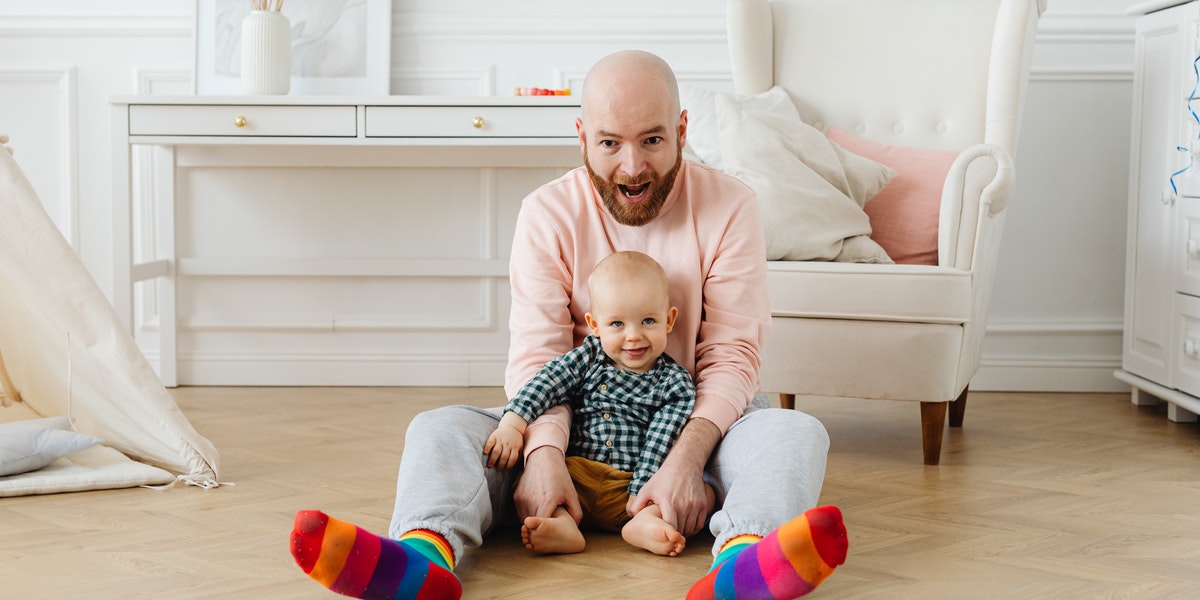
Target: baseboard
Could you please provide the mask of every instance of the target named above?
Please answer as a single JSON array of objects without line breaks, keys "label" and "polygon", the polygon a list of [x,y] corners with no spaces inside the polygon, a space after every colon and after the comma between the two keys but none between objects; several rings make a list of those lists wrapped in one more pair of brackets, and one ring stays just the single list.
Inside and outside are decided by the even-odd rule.
[{"label": "baseboard", "polygon": [[980,368],[970,384],[972,390],[985,391],[1074,392],[1129,392],[1129,386],[1113,377],[1113,371],[1121,367],[1121,358],[1123,327],[1120,319],[1068,320],[1033,320],[993,319],[988,322]]},{"label": "baseboard", "polygon": [[1113,377],[1113,370],[1120,368],[1120,361],[1091,361],[1087,364],[1070,364],[1063,361],[1047,360],[1037,363],[1031,361],[1027,364],[991,364],[986,358],[970,384],[971,391],[1057,392],[1129,392],[1131,386]]}]

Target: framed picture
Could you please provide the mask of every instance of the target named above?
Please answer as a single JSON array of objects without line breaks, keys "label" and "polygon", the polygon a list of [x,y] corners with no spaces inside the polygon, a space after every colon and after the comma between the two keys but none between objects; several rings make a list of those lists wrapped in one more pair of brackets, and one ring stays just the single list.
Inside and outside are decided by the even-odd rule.
[{"label": "framed picture", "polygon": [[[291,95],[313,94],[386,95],[390,94],[390,69],[392,0],[287,0],[281,3],[283,15],[289,19],[291,30]],[[241,95],[241,23],[252,7],[252,0],[196,0],[194,22],[195,55],[193,84],[195,93],[201,95]]]}]

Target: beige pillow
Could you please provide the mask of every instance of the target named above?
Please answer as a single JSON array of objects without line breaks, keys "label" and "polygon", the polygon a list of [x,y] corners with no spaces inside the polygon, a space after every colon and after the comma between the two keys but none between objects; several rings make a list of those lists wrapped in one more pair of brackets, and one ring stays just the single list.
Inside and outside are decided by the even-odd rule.
[{"label": "beige pillow", "polygon": [[[783,111],[752,111],[740,99],[728,94],[716,94],[714,98],[722,170],[741,179],[756,191],[760,204],[769,260],[812,260],[877,263],[892,263],[883,248],[870,239],[870,221],[861,206],[888,183],[895,172],[880,164],[839,149],[820,132]],[[758,104],[795,109],[781,87],[764,94],[788,100],[786,106],[779,102]]]}]

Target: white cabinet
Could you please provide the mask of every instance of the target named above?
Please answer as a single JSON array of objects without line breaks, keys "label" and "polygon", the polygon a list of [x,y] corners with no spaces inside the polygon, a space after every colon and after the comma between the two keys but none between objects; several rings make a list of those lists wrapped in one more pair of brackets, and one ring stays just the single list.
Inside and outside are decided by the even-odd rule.
[{"label": "white cabinet", "polygon": [[167,385],[502,385],[508,345],[508,253],[521,201],[533,189],[582,163],[574,122],[580,107],[573,97],[477,97],[131,96],[112,98],[114,305]]},{"label": "white cabinet", "polygon": [[1200,118],[1200,99],[1190,101],[1200,84],[1195,69],[1200,51],[1197,23],[1200,18],[1200,2],[1181,3],[1160,0],[1139,5],[1130,10],[1141,13],[1136,26],[1135,66],[1126,271],[1125,317],[1122,368],[1116,376],[1134,386],[1134,403],[1170,402],[1169,416],[1176,421],[1192,421],[1200,408],[1200,315]]}]

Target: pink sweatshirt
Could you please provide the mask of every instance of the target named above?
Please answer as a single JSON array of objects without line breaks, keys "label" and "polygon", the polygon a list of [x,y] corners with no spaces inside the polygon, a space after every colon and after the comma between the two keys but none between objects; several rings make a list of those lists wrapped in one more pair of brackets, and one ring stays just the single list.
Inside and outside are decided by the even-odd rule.
[{"label": "pink sweatshirt", "polygon": [[[765,243],[755,192],[738,180],[709,167],[684,160],[674,188],[658,218],[641,228],[619,224],[611,217],[590,182],[586,169],[581,166],[525,197],[517,222],[510,264],[512,303],[506,393],[511,398],[545,363],[579,345],[588,332],[584,317],[589,305],[587,277],[598,262],[615,251],[636,250],[655,258],[664,268],[669,278],[671,303],[680,310],[665,351],[690,372],[697,383],[697,400],[691,416],[709,419],[724,434],[745,409],[759,387],[760,348],[770,321],[766,283]],[[546,444],[566,449],[570,415],[565,411],[551,411],[529,426],[525,454]]]}]

